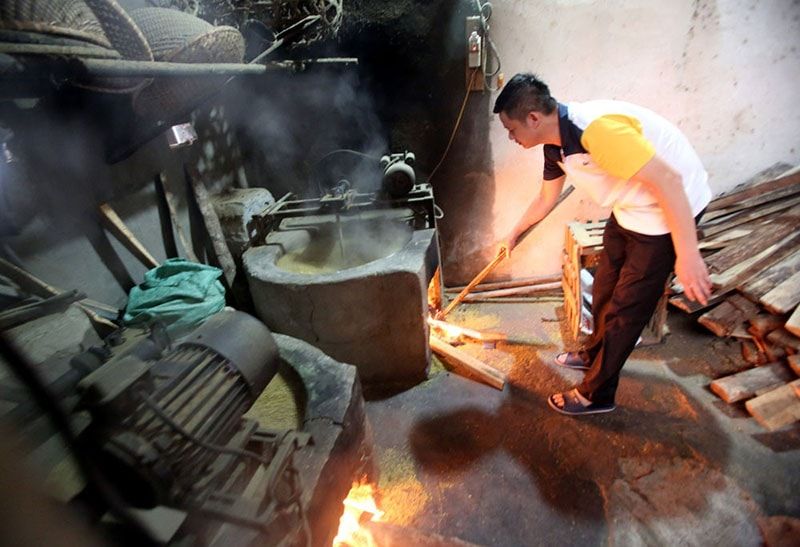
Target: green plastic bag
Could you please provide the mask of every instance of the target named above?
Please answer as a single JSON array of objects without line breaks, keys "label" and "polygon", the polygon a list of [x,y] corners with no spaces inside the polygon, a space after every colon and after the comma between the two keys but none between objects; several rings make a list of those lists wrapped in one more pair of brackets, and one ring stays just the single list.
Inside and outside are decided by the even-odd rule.
[{"label": "green plastic bag", "polygon": [[219,279],[223,272],[218,268],[193,262],[180,258],[173,258],[167,260],[160,266],[146,272],[143,283],[133,288],[130,292],[124,320],[126,325],[146,325],[157,321],[165,325],[170,335],[185,332],[205,321],[208,317],[222,310],[225,305],[225,290]]}]

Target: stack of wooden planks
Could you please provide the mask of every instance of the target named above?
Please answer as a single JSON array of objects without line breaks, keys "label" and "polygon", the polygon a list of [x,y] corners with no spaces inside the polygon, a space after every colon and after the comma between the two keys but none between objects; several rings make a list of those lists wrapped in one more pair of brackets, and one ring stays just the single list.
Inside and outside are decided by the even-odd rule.
[{"label": "stack of wooden planks", "polygon": [[[493,302],[531,302],[554,299],[559,300],[563,297],[561,282],[561,274],[527,278],[517,280],[483,283],[476,286],[463,298],[464,302],[478,303]],[[464,287],[445,288],[446,293],[459,293]]]},{"label": "stack of wooden planks", "polygon": [[[728,403],[745,402],[746,408],[755,419],[767,429],[774,430],[800,420],[800,291],[800,170],[794,169],[774,179],[758,183],[712,201],[699,226],[700,247],[711,272],[714,289],[707,305],[689,301],[682,293],[672,297],[670,303],[689,313],[700,313],[699,322],[719,337],[734,337],[742,342],[743,371],[711,382],[711,390]],[[682,288],[673,284],[673,291],[680,293]]]}]

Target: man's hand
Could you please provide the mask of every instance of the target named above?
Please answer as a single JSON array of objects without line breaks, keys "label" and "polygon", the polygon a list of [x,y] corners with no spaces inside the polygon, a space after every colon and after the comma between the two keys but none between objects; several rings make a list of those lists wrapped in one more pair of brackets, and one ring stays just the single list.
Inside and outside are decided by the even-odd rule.
[{"label": "man's hand", "polygon": [[675,267],[675,271],[679,281],[683,287],[685,296],[693,301],[706,305],[711,294],[712,285],[707,268],[699,252],[695,251],[687,256],[679,256],[676,261]]},{"label": "man's hand", "polygon": [[507,253],[510,255],[511,252],[517,245],[520,233],[513,230],[507,237],[503,239],[498,243],[499,247],[505,248]]}]

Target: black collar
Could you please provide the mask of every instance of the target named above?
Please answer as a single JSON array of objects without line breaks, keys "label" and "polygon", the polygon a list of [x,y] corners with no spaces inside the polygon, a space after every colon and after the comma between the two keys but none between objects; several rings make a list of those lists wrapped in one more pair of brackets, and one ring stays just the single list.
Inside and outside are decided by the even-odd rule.
[{"label": "black collar", "polygon": [[558,102],[559,129],[561,141],[561,146],[564,156],[579,153],[587,153],[586,149],[582,146],[581,142],[582,130],[575,125],[568,117],[568,109],[566,105]]}]

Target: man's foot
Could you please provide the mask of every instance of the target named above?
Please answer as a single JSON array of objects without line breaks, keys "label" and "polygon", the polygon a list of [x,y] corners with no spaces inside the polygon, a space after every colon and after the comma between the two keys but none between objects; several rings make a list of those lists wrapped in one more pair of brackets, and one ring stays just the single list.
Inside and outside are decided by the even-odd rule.
[{"label": "man's foot", "polygon": [[548,399],[548,405],[557,412],[568,415],[599,414],[612,411],[616,408],[614,404],[599,404],[593,403],[581,395],[576,388],[567,392],[551,395]]},{"label": "man's foot", "polygon": [[581,356],[580,352],[564,352],[557,355],[553,361],[558,365],[567,368],[579,370],[589,370],[590,366]]}]

